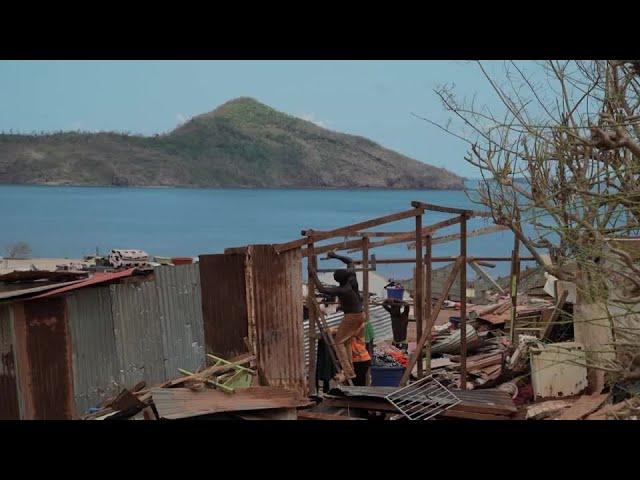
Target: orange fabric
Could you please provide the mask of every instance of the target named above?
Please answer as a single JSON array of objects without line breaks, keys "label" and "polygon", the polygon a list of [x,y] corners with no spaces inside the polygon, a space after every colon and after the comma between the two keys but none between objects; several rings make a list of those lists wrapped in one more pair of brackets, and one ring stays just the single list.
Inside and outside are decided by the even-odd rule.
[{"label": "orange fabric", "polygon": [[351,340],[351,344],[352,362],[359,362],[368,361],[372,359],[366,347],[366,344],[364,340],[364,336],[360,336],[356,337],[354,336]]}]

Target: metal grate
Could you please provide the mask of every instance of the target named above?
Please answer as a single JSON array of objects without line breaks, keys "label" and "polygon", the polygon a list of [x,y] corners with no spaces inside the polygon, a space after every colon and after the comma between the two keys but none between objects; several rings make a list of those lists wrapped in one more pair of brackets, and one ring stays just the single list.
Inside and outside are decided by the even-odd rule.
[{"label": "metal grate", "polygon": [[410,420],[427,420],[453,407],[462,401],[432,376],[428,376],[420,380],[398,390],[384,397],[390,402],[402,413]]}]

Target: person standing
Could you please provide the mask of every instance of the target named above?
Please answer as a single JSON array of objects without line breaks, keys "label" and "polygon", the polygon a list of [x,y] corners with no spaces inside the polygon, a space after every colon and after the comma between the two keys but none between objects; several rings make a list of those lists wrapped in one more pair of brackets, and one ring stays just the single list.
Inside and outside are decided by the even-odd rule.
[{"label": "person standing", "polygon": [[[365,320],[362,305],[362,300],[358,292],[353,288],[352,279],[353,273],[345,269],[336,270],[333,276],[339,286],[324,286],[320,281],[315,270],[310,269],[310,274],[319,292],[325,294],[338,297],[344,313],[344,317],[338,328],[335,336],[336,352],[342,366],[345,379],[356,379],[360,384],[364,375],[366,386],[366,376],[372,359],[366,348],[365,337]],[[358,372],[354,371],[357,366]]]}]

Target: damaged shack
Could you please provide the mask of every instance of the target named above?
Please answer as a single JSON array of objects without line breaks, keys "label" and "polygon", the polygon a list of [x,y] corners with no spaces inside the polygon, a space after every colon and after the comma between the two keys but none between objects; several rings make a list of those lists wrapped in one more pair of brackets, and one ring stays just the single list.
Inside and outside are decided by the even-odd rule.
[{"label": "damaged shack", "polygon": [[[570,316],[574,301],[569,288],[542,275],[536,267],[520,271],[520,262],[533,260],[515,250],[502,258],[467,254],[467,238],[499,230],[495,226],[467,232],[469,218],[488,217],[486,213],[414,202],[408,210],[332,230],[303,230],[301,238],[286,243],[228,248],[224,253],[201,255],[197,264],[124,267],[112,272],[6,274],[1,279],[12,286],[0,292],[0,419],[166,419],[201,418],[342,420],[383,419],[398,420],[588,418],[609,418],[609,412],[635,408],[628,402],[621,408],[617,392],[590,391],[584,347],[575,337]],[[318,391],[318,347],[321,340],[336,373],[344,370],[330,333],[345,317],[330,306],[335,303],[317,294],[312,274],[304,285],[303,269],[317,270],[321,254],[340,250],[360,253],[355,263],[362,282],[363,311],[374,331],[373,367],[398,371],[397,379],[382,384],[371,376],[366,386],[356,386],[339,375]],[[378,264],[413,263],[415,273],[403,301],[410,309],[405,349],[396,347],[392,321],[379,288],[370,288],[371,274]],[[416,255],[406,258],[378,258],[372,252],[376,247],[405,243]],[[406,219],[415,220],[415,229],[402,232],[380,232],[369,229]],[[433,257],[433,244],[459,241],[459,256]],[[486,270],[497,262],[509,262],[511,275],[495,280]],[[448,214],[450,218],[427,225],[430,211]],[[458,226],[458,234],[437,236],[439,229]],[[476,274],[476,282],[469,282],[469,270]]]}]

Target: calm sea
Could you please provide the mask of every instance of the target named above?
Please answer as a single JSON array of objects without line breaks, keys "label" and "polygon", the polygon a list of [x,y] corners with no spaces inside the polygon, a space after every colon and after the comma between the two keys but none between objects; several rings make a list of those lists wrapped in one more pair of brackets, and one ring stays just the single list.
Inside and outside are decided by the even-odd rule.
[{"label": "calm sea", "polygon": [[[0,255],[4,254],[5,246],[15,241],[26,241],[31,246],[34,257],[79,257],[96,252],[96,247],[102,255],[113,248],[131,248],[142,249],[154,256],[195,256],[199,254],[223,252],[225,248],[250,244],[282,242],[299,238],[302,228],[330,229],[410,208],[410,201],[416,200],[459,208],[478,208],[460,191],[307,190],[139,188],[64,187],[34,186],[0,186]],[[498,233],[469,239],[468,255],[509,256],[513,241],[510,232]],[[416,254],[403,245],[396,245],[373,250],[378,257],[406,257]],[[379,266],[382,275],[402,278],[410,275],[412,267],[407,265]],[[398,231],[413,229],[414,220],[407,220],[379,227],[375,230]],[[434,255],[457,254],[458,242],[434,246]],[[434,212],[425,215],[424,225],[445,219],[451,215]],[[469,230],[489,224],[486,220],[474,219],[469,223]],[[508,271],[508,262],[493,271],[500,274]],[[456,226],[440,232],[455,233]],[[333,267],[329,262],[321,262],[321,266]]]}]

